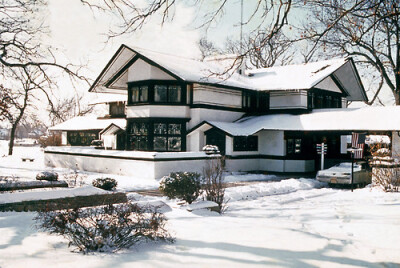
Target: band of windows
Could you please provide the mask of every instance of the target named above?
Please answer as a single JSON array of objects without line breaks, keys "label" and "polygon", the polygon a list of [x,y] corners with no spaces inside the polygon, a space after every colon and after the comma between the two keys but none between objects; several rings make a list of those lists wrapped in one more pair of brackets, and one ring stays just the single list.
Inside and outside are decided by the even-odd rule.
[{"label": "band of windows", "polygon": [[148,151],[173,152],[184,151],[185,148],[184,144],[185,140],[185,124],[180,122],[169,122],[152,121],[148,122],[131,122],[128,127],[128,150]]},{"label": "band of windows", "polygon": [[153,103],[164,103],[185,104],[186,100],[185,92],[183,85],[164,81],[148,81],[141,84],[135,83],[129,85],[128,104]]},{"label": "band of windows", "polygon": [[233,140],[233,150],[236,151],[257,151],[258,149],[258,136],[235,136]]}]

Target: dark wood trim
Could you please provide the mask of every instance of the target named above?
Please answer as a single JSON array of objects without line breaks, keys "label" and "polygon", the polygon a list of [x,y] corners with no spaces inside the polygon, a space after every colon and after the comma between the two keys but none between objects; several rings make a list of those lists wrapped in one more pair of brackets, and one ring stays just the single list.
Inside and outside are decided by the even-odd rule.
[{"label": "dark wood trim", "polygon": [[[172,80],[159,80],[151,79],[147,80],[128,82],[128,101],[127,106],[136,105],[179,105],[185,106],[189,104],[187,104],[187,84],[183,82]],[[154,94],[155,90],[154,89],[155,85],[165,85],[167,86],[176,85],[181,87],[180,102],[158,102],[154,101]],[[132,102],[132,87],[136,87],[135,86],[139,87],[146,86],[147,88],[147,102]]]},{"label": "dark wood trim", "polygon": [[[142,161],[155,162],[167,162],[176,161],[195,160],[199,160],[210,159],[210,157],[206,156],[202,157],[198,157],[180,158],[179,157],[175,158],[162,158],[156,159],[158,158],[151,159],[147,158],[135,157],[124,156],[106,155],[98,155],[85,153],[69,152],[62,152],[46,151],[45,149],[44,153],[50,154],[63,155],[84,156],[84,157],[105,158],[111,159],[132,160]],[[98,151],[104,151],[102,150],[98,149],[100,150]]]},{"label": "dark wood trim", "polygon": [[184,79],[183,79],[177,75],[160,65],[148,58],[143,55],[135,50],[129,47],[124,44],[123,46],[127,47],[126,48],[139,55],[140,59],[144,60],[145,62],[158,68],[165,72],[176,79],[182,81],[184,81]]},{"label": "dark wood trim", "polygon": [[137,53],[130,61],[113,76],[105,83],[105,87],[107,87],[107,88],[115,82],[121,75],[125,73],[132,64],[139,58],[139,57]]},{"label": "dark wood trim", "polygon": [[346,97],[350,95],[345,89],[341,82],[339,80],[334,74],[333,72],[330,76],[331,78],[334,82],[339,88],[343,93],[342,97]]},{"label": "dark wood trim", "polygon": [[190,108],[195,109],[195,108],[210,109],[225,111],[240,112],[244,113],[243,109],[241,108],[226,107],[222,106],[206,104],[192,104],[190,107]]},{"label": "dark wood trim", "polygon": [[[108,69],[110,66],[115,60],[120,53],[124,48],[128,48],[129,49],[126,45],[122,44],[118,49],[117,51],[108,62],[94,82],[91,86],[88,91],[91,92],[92,92],[95,87],[101,78]],[[131,50],[132,52],[136,53],[135,51]]]},{"label": "dark wood trim", "polygon": [[362,90],[361,94],[365,97],[365,101],[368,102],[368,97],[366,93],[365,89],[361,80],[361,78],[356,67],[355,68],[355,63],[352,57],[350,57],[350,61],[352,65],[352,68],[355,73],[359,84]]}]

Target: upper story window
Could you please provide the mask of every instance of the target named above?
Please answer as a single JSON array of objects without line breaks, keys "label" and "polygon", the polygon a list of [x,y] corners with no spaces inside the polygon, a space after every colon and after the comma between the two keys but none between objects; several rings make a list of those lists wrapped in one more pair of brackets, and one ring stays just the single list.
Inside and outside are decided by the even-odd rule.
[{"label": "upper story window", "polygon": [[113,102],[115,103],[110,103],[109,106],[110,110],[109,111],[111,117],[121,117],[125,116],[125,103],[123,102]]},{"label": "upper story window", "polygon": [[135,86],[131,88],[131,102],[134,103],[147,102],[148,100],[148,86],[146,85],[142,86]]},{"label": "upper story window", "polygon": [[129,90],[128,104],[137,104],[144,103],[148,104],[157,103],[166,104],[170,103],[177,104],[186,104],[186,90],[184,90],[184,84],[179,83],[175,81],[152,81],[146,81],[130,83],[129,84],[128,92]]},{"label": "upper story window", "polygon": [[267,92],[246,91],[243,91],[242,98],[242,108],[247,111],[250,112],[264,112],[269,110],[269,93]]},{"label": "upper story window", "polygon": [[157,102],[161,102],[180,103],[181,101],[181,93],[182,91],[181,86],[175,85],[160,85],[156,84],[155,86],[154,84],[154,101]]},{"label": "upper story window", "polygon": [[332,92],[324,92],[319,90],[317,91],[310,91],[312,90],[308,91],[308,96],[307,100],[308,104],[308,108],[310,109],[335,108],[340,108],[342,107],[341,98],[340,94]]}]

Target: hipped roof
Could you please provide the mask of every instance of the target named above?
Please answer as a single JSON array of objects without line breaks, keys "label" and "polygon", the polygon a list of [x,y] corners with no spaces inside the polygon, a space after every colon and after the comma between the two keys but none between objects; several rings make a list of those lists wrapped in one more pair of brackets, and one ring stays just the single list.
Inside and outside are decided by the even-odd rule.
[{"label": "hipped roof", "polygon": [[[176,79],[181,81],[244,89],[253,90],[263,90],[270,91],[277,90],[310,89],[329,76],[333,76],[337,82],[350,97],[349,100],[367,100],[366,94],[354,64],[351,58],[328,60],[310,63],[267,68],[247,71],[245,76],[231,70],[226,75],[222,75],[231,65],[227,66],[226,61],[203,61],[162,53],[136,48],[134,49],[123,44],[106,66],[90,89],[90,91],[95,91],[96,87],[105,92],[107,87],[120,78],[127,79],[126,71],[137,59],[141,59],[165,72]],[[351,74],[352,78],[349,84],[343,77]]]}]

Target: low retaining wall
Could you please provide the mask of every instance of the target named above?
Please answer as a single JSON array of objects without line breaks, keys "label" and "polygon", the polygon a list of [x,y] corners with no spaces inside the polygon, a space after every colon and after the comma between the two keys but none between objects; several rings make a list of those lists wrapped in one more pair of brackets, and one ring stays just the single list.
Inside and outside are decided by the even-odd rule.
[{"label": "low retaining wall", "polygon": [[217,155],[208,155],[203,152],[186,152],[168,153],[126,151],[106,150],[99,150],[81,147],[48,147],[45,151],[44,161],[46,166],[53,167],[62,167],[102,173],[108,173],[129,176],[142,179],[159,179],[172,172],[183,171],[202,172],[208,160],[215,159]]},{"label": "low retaining wall", "polygon": [[[48,147],[45,151],[45,165],[51,167],[61,167],[96,172],[130,176],[134,178],[147,179],[159,179],[167,175],[172,172],[187,171],[202,173],[204,168],[209,160],[219,157],[219,155],[208,155],[203,152],[148,152],[105,150],[98,150],[85,147]],[[255,155],[236,155],[226,157],[226,166],[228,171],[255,171],[278,172],[310,172],[314,171],[314,160],[288,160],[281,156],[277,158],[273,156]]]},{"label": "low retaining wall", "polygon": [[68,187],[68,186],[67,182],[63,181],[29,181],[25,182],[21,181],[23,182],[0,183],[0,191],[12,191],[17,190],[32,189],[43,188],[62,187]]},{"label": "low retaining wall", "polygon": [[111,194],[104,194],[98,195],[82,196],[70,197],[47,200],[38,200],[26,201],[11,203],[0,204],[0,211],[14,211],[18,212],[25,211],[46,211],[55,210],[84,207],[97,206],[108,204],[121,203],[127,201],[127,196],[123,193],[113,193]]}]

